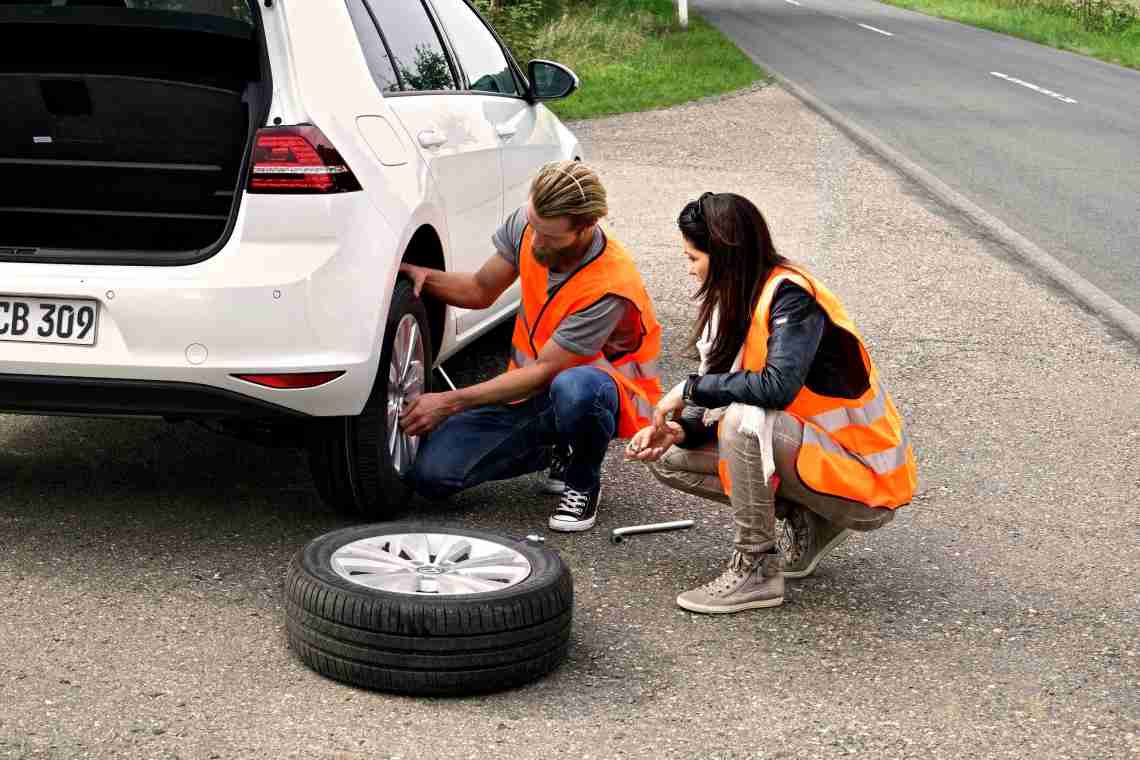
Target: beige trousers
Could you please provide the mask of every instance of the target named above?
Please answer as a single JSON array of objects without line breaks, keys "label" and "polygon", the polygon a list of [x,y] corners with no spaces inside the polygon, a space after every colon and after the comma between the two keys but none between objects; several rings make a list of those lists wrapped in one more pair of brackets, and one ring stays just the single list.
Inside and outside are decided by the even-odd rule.
[{"label": "beige trousers", "polygon": [[[813,492],[804,485],[797,473],[795,463],[803,439],[803,424],[790,415],[780,411],[773,427],[773,453],[779,482],[776,490],[763,480],[760,443],[755,436],[739,433],[740,415],[731,407],[723,419],[720,439],[698,449],[671,448],[655,463],[648,466],[658,480],[672,488],[733,506],[736,526],[734,544],[737,552],[750,556],[767,551],[776,545],[776,501],[791,502],[807,508],[820,517],[840,527],[860,531],[871,531],[886,525],[894,518],[894,511],[887,508],[873,508],[857,502]],[[718,475],[718,461],[726,459],[732,486],[731,498],[726,495]]]}]

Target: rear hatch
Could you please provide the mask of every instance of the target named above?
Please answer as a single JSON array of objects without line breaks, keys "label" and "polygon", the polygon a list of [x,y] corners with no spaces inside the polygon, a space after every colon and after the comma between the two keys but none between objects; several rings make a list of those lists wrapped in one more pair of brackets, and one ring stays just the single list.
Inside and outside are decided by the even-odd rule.
[{"label": "rear hatch", "polygon": [[183,264],[207,258],[226,242],[236,218],[253,136],[266,117],[271,89],[263,34],[256,5],[240,0],[0,0],[0,100],[5,106],[5,117],[0,123],[0,166],[6,181],[0,184],[0,260],[121,264]]}]

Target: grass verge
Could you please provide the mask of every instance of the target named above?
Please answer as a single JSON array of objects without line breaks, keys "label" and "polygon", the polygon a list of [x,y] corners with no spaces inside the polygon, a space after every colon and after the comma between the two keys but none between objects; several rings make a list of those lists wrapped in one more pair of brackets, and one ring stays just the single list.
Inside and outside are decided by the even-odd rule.
[{"label": "grass verge", "polygon": [[766,78],[763,72],[740,50],[704,20],[691,15],[688,31],[681,29],[676,19],[676,8],[674,0],[593,0],[589,2],[573,1],[541,27],[533,45],[538,57],[556,60],[572,68],[582,80],[582,88],[568,99],[549,104],[562,119],[577,119],[658,108],[736,90]]},{"label": "grass verge", "polygon": [[1136,5],[1119,0],[949,0],[881,0],[889,4],[1018,37],[1135,69],[1140,69],[1140,14]]}]

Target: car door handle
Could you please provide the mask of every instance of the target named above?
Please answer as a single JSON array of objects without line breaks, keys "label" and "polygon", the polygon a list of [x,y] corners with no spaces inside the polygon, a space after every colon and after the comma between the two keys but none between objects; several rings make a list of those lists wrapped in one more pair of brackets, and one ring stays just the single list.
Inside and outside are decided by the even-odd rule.
[{"label": "car door handle", "polygon": [[504,139],[508,139],[514,136],[517,132],[517,128],[506,124],[496,125],[496,131],[499,137]]},{"label": "car door handle", "polygon": [[425,148],[435,148],[443,145],[448,141],[446,136],[434,130],[425,130],[420,132],[417,136],[418,141],[421,146]]}]

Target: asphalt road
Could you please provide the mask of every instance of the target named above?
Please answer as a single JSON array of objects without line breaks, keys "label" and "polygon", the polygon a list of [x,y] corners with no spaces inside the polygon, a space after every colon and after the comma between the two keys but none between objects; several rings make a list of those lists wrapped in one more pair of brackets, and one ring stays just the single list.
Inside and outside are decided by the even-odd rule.
[{"label": "asphalt road", "polygon": [[796,83],[903,154],[1097,286],[1133,312],[1140,313],[1140,73],[1029,42],[865,0],[697,0],[699,12],[765,66]]},{"label": "asphalt road", "polygon": [[[412,504],[417,516],[517,535],[542,532],[575,573],[575,614],[571,655],[555,673],[521,689],[466,699],[413,699],[357,690],[321,677],[301,664],[286,645],[281,584],[288,559],[312,537],[349,524],[318,501],[303,457],[160,422],[0,416],[0,758],[26,760],[89,758],[372,760],[610,758],[873,758],[877,760],[1137,760],[1140,756],[1140,538],[1140,398],[1133,392],[1140,356],[1095,319],[1029,278],[924,196],[787,93],[774,86],[728,100],[575,125],[610,194],[609,232],[635,252],[665,328],[664,374],[675,383],[693,368],[683,349],[693,310],[675,218],[683,203],[706,190],[741,192],[761,204],[781,252],[809,266],[846,302],[913,436],[920,469],[920,492],[884,530],[854,536],[825,559],[813,577],[789,583],[782,608],[716,618],[683,612],[673,598],[722,571],[730,550],[730,510],[666,489],[613,451],[603,467],[605,498],[595,531],[569,537],[545,530],[555,499],[537,495],[532,477],[478,487],[441,505]],[[468,383],[503,366],[508,334],[500,329],[448,364],[453,379]],[[605,533],[617,526],[684,518],[696,519],[694,529],[610,544]],[[776,156],[757,166],[739,156]]]}]

